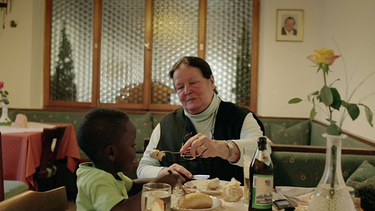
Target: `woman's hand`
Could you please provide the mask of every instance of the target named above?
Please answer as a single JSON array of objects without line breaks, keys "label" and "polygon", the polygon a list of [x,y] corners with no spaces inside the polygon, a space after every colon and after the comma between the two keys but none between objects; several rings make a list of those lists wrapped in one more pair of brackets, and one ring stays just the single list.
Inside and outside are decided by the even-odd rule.
[{"label": "woman's hand", "polygon": [[179,174],[175,172],[176,173],[172,173],[166,172],[168,173],[159,174],[159,176],[149,182],[162,183],[167,183],[171,185],[172,189],[177,184],[177,180],[178,180],[180,176]]},{"label": "woman's hand", "polygon": [[213,157],[220,157],[227,158],[229,154],[229,152],[224,141],[220,141],[214,140],[200,133],[192,137],[181,147],[180,152],[182,154],[189,154],[194,157],[200,156],[204,158]]},{"label": "woman's hand", "polygon": [[239,160],[240,156],[240,152],[237,145],[235,143],[234,146],[232,155],[229,159],[229,149],[225,141],[219,140],[214,140],[200,133],[192,137],[181,147],[180,152],[182,154],[189,154],[194,157],[200,156],[204,158],[213,157],[220,157],[224,159],[227,159],[232,162],[236,162]]},{"label": "woman's hand", "polygon": [[177,174],[179,175],[179,179],[183,184],[186,180],[186,178],[192,178],[193,176],[191,172],[189,171],[184,167],[180,165],[175,163],[168,167],[163,168],[159,173],[159,175],[164,174],[169,172],[167,171],[171,171],[173,174]]}]

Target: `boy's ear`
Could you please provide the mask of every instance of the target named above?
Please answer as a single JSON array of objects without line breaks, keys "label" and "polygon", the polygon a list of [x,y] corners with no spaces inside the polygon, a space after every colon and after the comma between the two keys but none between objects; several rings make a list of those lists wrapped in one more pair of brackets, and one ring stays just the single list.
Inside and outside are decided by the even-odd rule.
[{"label": "boy's ear", "polygon": [[115,149],[113,145],[109,145],[105,147],[104,152],[104,156],[108,159],[112,161],[116,160],[115,159]]}]

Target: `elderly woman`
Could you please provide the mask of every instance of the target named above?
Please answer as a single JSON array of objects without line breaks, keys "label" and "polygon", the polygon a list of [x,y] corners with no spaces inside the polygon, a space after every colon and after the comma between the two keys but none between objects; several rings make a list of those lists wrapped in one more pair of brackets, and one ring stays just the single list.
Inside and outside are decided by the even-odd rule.
[{"label": "elderly woman", "polygon": [[[150,137],[150,141],[140,162],[137,171],[138,178],[155,177],[162,173],[170,171],[180,173],[182,182],[187,178],[192,178],[194,174],[205,174],[209,175],[213,178],[217,177],[222,180],[230,180],[233,176],[239,181],[243,182],[243,161],[241,152],[245,146],[254,146],[255,150],[257,146],[257,139],[264,134],[263,125],[255,115],[247,109],[236,105],[232,103],[222,101],[217,95],[215,83],[210,67],[207,62],[198,57],[182,57],[173,67],[169,74],[173,80],[174,86],[182,106],[182,107],[166,115],[156,127]],[[155,149],[162,151],[180,152],[176,154],[167,153],[160,161],[154,158],[150,157],[150,153]],[[194,159],[187,159],[182,156],[187,154],[191,155]]]}]

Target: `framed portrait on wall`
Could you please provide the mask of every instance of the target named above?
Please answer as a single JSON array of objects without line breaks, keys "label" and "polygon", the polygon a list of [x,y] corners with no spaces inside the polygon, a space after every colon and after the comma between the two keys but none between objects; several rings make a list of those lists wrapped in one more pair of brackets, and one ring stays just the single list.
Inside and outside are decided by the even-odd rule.
[{"label": "framed portrait on wall", "polygon": [[303,40],[304,17],[304,11],[302,10],[290,9],[278,9],[277,12],[277,22],[276,27],[277,25],[276,34],[276,41],[289,41],[302,42]]}]

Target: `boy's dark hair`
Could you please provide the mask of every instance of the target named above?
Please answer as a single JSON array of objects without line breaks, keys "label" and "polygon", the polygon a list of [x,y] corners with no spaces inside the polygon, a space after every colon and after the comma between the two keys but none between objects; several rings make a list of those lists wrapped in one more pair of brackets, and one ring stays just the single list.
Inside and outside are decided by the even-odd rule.
[{"label": "boy's dark hair", "polygon": [[79,146],[84,153],[90,158],[93,163],[98,162],[98,150],[106,146],[113,144],[117,144],[126,131],[126,125],[129,120],[129,118],[127,114],[121,110],[109,108],[95,108],[88,112],[83,118],[78,130],[77,137],[78,142]]},{"label": "boy's dark hair", "polygon": [[365,211],[374,211],[375,209],[375,185],[373,184],[365,184],[355,189],[355,197],[357,197],[361,198],[361,208]]}]

